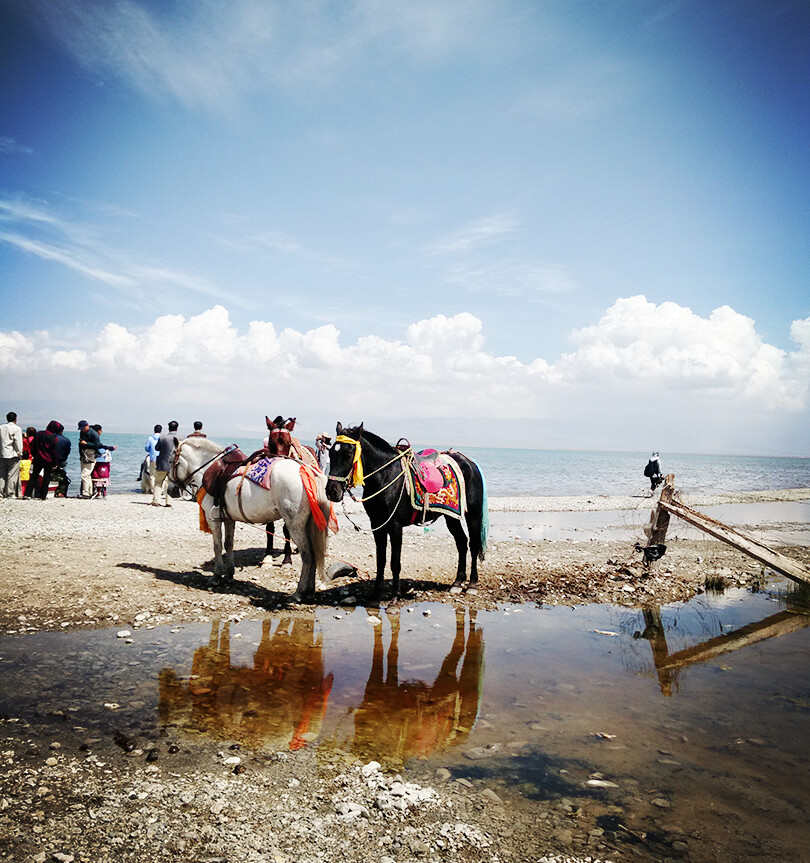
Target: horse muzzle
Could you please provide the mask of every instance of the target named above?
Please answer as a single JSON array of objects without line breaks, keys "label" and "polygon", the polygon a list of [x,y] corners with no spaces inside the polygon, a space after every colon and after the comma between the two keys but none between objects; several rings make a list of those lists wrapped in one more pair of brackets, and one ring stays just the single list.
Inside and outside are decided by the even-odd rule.
[{"label": "horse muzzle", "polygon": [[340,502],[344,495],[346,488],[346,481],[330,478],[326,482],[326,498],[332,502]]}]

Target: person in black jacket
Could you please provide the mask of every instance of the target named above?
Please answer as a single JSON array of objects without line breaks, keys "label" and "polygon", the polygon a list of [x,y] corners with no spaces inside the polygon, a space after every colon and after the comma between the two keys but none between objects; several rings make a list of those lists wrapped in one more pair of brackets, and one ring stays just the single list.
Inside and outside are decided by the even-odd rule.
[{"label": "person in black jacket", "polygon": [[60,425],[57,420],[52,420],[45,429],[37,432],[32,443],[32,468],[26,488],[24,498],[31,498],[46,499],[50,482],[52,471],[55,465],[55,433]]},{"label": "person in black jacket", "polygon": [[67,461],[71,451],[72,444],[69,438],[64,435],[64,427],[62,423],[57,423],[58,427],[54,435],[54,444],[55,466],[53,470],[52,475],[56,482],[55,497],[66,497],[70,480],[66,472]]}]

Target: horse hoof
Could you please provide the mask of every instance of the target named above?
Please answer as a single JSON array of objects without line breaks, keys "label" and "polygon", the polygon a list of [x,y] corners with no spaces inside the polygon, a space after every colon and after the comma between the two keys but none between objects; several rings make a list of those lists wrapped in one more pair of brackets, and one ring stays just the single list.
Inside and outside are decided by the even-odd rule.
[{"label": "horse hoof", "polygon": [[267,555],[263,557],[259,565],[264,568],[269,567],[273,565],[273,560],[272,556]]},{"label": "horse hoof", "polygon": [[285,605],[300,604],[302,603],[302,599],[301,595],[297,592],[292,594],[285,597],[283,601]]},{"label": "horse hoof", "polygon": [[476,596],[478,593],[478,589],[475,587],[471,587],[466,590],[467,595]]},{"label": "horse hoof", "polygon": [[287,566],[292,566],[292,562],[291,557],[285,557],[282,561],[281,565],[282,567]]},{"label": "horse hoof", "polygon": [[450,589],[450,594],[457,595],[462,593],[462,586],[459,584],[453,584]]}]

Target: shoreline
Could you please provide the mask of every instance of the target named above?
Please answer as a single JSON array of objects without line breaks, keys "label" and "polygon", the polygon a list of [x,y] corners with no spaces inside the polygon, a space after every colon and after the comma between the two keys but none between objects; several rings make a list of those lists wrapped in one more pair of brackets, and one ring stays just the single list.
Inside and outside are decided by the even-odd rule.
[{"label": "shoreline", "polygon": [[[155,863],[179,859],[242,860],[252,863],[337,859],[360,863],[371,856],[385,863],[440,859],[450,863],[491,863],[495,858],[523,863],[577,863],[626,860],[629,853],[621,835],[598,825],[598,818],[625,810],[584,791],[538,801],[525,799],[483,776],[473,782],[418,760],[401,777],[324,748],[291,752],[244,748],[233,740],[183,735],[171,726],[161,733],[128,721],[127,703],[144,697],[127,680],[109,681],[122,694],[77,726],[70,701],[42,714],[10,713],[0,719],[0,832],[13,859]],[[312,617],[313,609],[343,617],[348,606],[413,609],[417,603],[444,603],[473,612],[499,610],[530,603],[540,607],[597,603],[645,609],[685,600],[705,589],[708,577],[725,586],[759,589],[763,568],[715,539],[673,539],[659,569],[645,570],[627,517],[612,540],[586,529],[577,539],[522,539],[513,530],[492,541],[481,566],[477,592],[450,593],[456,570],[456,548],[445,526],[410,528],[403,535],[403,598],[373,601],[374,542],[361,503],[336,507],[341,531],[330,539],[327,563],[341,559],[357,566],[358,576],[319,586],[311,604],[288,606],[285,598],[297,585],[301,557],[285,568],[278,558],[263,564],[265,536],[261,529],[238,524],[235,535],[236,580],[223,587],[212,578],[212,538],[199,531],[196,503],[176,500],[170,508],[152,508],[149,495],[132,493],[95,500],[0,501],[3,603],[0,607],[0,644],[20,640],[35,682],[38,662],[60,663],[52,648],[67,639],[82,645],[88,630],[107,630],[100,636],[116,650],[126,650],[131,637],[148,641],[154,628],[226,620]],[[576,522],[578,513],[650,513],[653,497],[584,496],[573,498],[491,498],[492,514],[518,513],[514,520],[537,524],[546,512]],[[810,500],[810,488],[686,497],[700,507],[720,503],[759,504]],[[692,847],[692,859],[717,859],[697,856],[705,844],[666,821],[668,847]],[[634,857],[644,863],[662,859],[651,845],[633,844]],[[657,824],[656,815],[630,799],[626,817],[640,815]],[[810,544],[790,548],[789,554],[810,564]],[[103,665],[102,653],[89,659]]]}]

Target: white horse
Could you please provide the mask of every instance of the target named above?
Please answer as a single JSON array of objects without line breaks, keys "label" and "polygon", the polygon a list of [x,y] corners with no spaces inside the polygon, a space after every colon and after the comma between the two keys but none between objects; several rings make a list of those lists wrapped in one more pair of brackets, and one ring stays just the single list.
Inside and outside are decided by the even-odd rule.
[{"label": "white horse", "polygon": [[[296,602],[315,593],[316,572],[322,579],[326,551],[327,527],[320,531],[315,522],[301,476],[299,463],[291,458],[273,464],[269,490],[238,475],[231,478],[226,485],[219,507],[209,492],[202,498],[201,505],[213,535],[216,578],[228,582],[234,577],[233,544],[235,521],[263,525],[282,518],[300,552],[302,567],[298,588],[291,598]],[[204,471],[227,450],[207,437],[190,437],[182,441],[176,451],[169,477],[183,488],[191,483],[201,485]],[[331,505],[325,495],[326,477],[317,473],[315,480],[318,504],[328,525]],[[224,545],[222,533],[224,525]]]}]

